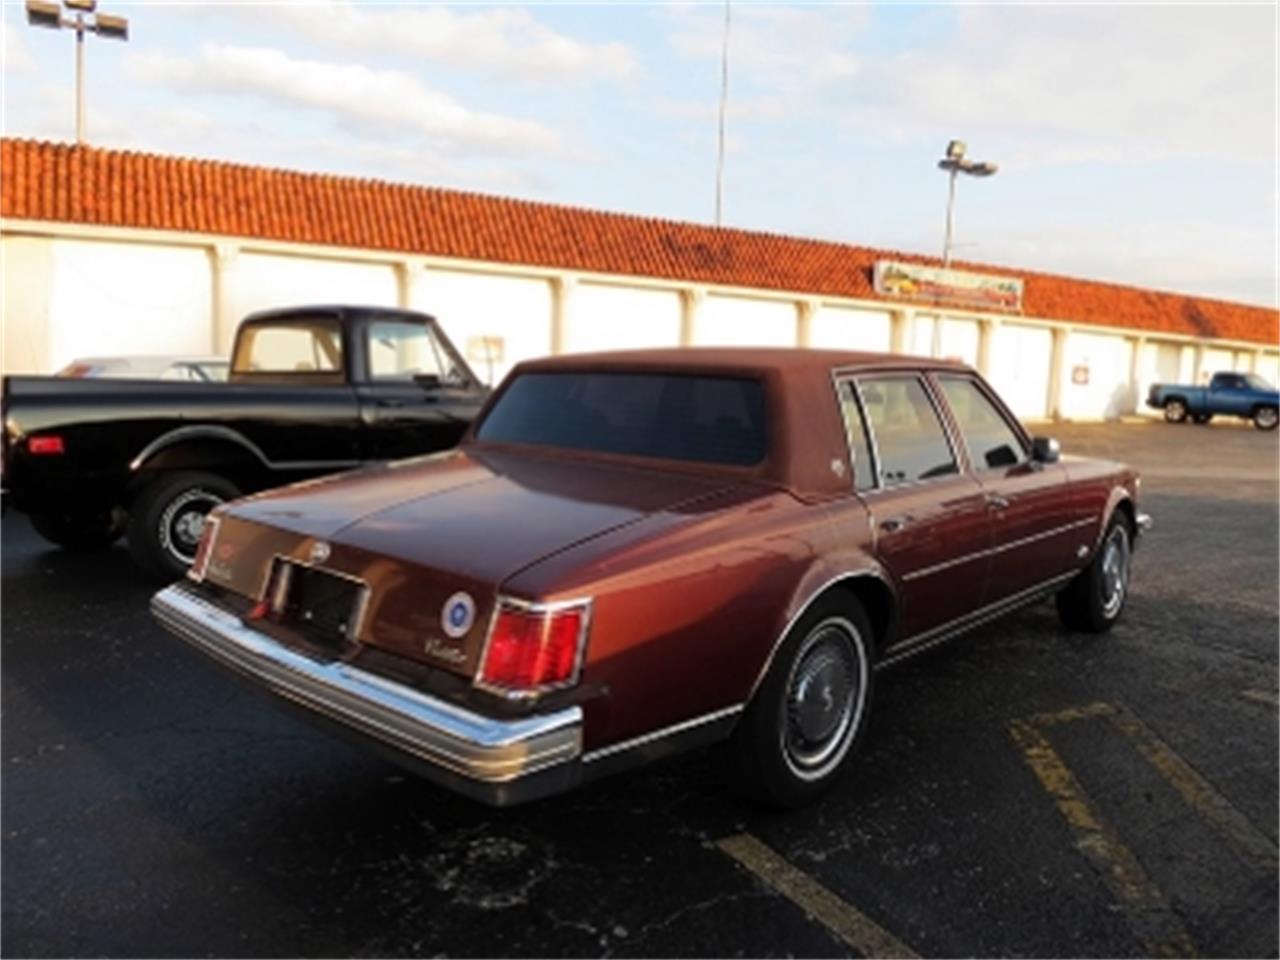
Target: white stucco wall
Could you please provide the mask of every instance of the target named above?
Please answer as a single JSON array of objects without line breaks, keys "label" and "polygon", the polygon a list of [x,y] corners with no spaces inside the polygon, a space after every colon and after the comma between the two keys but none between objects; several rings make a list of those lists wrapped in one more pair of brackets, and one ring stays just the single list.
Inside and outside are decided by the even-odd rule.
[{"label": "white stucco wall", "polygon": [[213,354],[211,319],[211,277],[208,254],[197,248],[65,240],[51,243],[52,273],[49,283],[47,372],[51,372],[80,357],[144,354]]},{"label": "white stucco wall", "polygon": [[786,301],[757,300],[742,297],[707,295],[700,305],[693,331],[693,343],[697,345],[794,347],[796,343],[797,323],[797,312],[794,304]]},{"label": "white stucco wall", "polygon": [[1201,383],[1207,383],[1214,373],[1231,371],[1235,369],[1235,357],[1233,351],[1221,349],[1208,348],[1204,352],[1200,378]]},{"label": "white stucco wall", "polygon": [[936,337],[936,353],[939,358],[958,359],[972,366],[977,367],[980,336],[980,327],[977,322],[967,319],[945,317],[938,321]]},{"label": "white stucco wall", "polygon": [[412,307],[434,315],[481,380],[490,380],[490,364],[483,359],[483,342],[486,338],[500,345],[500,357],[492,362],[492,383],[497,384],[514,364],[526,359],[547,355],[551,347],[552,290],[549,282],[542,279],[502,276],[438,269],[429,269],[416,276],[412,287],[410,300]]},{"label": "white stucco wall", "polygon": [[1256,371],[1274,386],[1280,383],[1280,354],[1262,354],[1258,359]]},{"label": "white stucco wall", "polygon": [[1050,361],[1052,349],[1052,332],[1047,329],[1019,324],[1001,323],[992,334],[990,381],[1005,402],[1020,418],[1039,419],[1047,415]]},{"label": "white stucco wall", "polygon": [[565,352],[579,352],[656,347],[674,347],[679,345],[681,320],[681,300],[676,292],[631,288],[601,284],[581,283],[573,287],[570,295],[562,341]]},{"label": "white stucco wall", "polygon": [[[1072,331],[1067,340],[1064,351],[1061,410],[1063,416],[1069,419],[1111,418],[1131,414],[1135,408],[1134,388],[1129,382],[1132,345],[1126,338]],[[1076,382],[1078,373],[1088,382]]]},{"label": "white stucco wall", "polygon": [[0,243],[0,268],[3,272],[3,353],[0,357],[0,368],[5,373],[44,373],[49,371],[48,315],[53,273],[52,244],[43,238],[6,237]]},{"label": "white stucco wall", "polygon": [[935,329],[938,317],[928,314],[921,314],[917,313],[912,316],[909,322],[905,349],[908,354],[929,357],[934,356],[935,338]]},{"label": "white stucco wall", "polygon": [[888,312],[853,309],[824,304],[815,311],[810,321],[809,345],[814,348],[885,352],[889,351],[891,346],[891,319]]}]

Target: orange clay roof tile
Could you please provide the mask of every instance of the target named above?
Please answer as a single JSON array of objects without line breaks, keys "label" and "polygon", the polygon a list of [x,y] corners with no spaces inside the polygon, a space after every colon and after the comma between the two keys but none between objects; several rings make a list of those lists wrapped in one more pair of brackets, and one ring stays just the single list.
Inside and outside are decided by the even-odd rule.
[{"label": "orange clay roof tile", "polygon": [[[889,258],[924,264],[937,262],[922,256],[838,243],[401,184],[0,137],[0,217],[265,238],[289,242],[349,246],[435,256],[874,300],[871,275],[874,261]],[[1026,315],[1087,325],[1276,344],[1280,314],[1275,309],[1000,267],[961,263],[960,267],[1022,277],[1025,283],[1023,311]]]}]

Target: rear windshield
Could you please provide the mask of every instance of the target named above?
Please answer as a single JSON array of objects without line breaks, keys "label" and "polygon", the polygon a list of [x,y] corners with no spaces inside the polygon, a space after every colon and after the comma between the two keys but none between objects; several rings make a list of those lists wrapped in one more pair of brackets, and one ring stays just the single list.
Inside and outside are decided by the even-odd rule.
[{"label": "rear windshield", "polygon": [[531,372],[517,375],[476,430],[481,441],[517,443],[665,459],[749,466],[763,461],[766,451],[764,388],[759,381],[751,378],[594,372]]}]

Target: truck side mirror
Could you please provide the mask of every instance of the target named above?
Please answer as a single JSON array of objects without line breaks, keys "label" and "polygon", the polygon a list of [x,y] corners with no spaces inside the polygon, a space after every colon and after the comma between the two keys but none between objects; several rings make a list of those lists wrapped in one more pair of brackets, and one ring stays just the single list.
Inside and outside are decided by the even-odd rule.
[{"label": "truck side mirror", "polygon": [[1059,442],[1055,439],[1044,437],[1035,437],[1032,441],[1032,450],[1031,455],[1034,462],[1049,464],[1058,462],[1061,454]]}]

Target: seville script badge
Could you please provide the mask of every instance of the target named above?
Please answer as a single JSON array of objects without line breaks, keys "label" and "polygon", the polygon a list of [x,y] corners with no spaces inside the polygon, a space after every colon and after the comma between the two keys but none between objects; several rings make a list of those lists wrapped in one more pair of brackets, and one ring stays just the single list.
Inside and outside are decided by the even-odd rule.
[{"label": "seville script badge", "polygon": [[460,591],[449,597],[442,610],[441,619],[442,628],[447,636],[454,639],[459,639],[466,635],[473,624],[475,616],[475,603],[468,593]]}]

